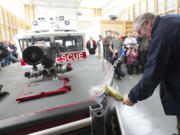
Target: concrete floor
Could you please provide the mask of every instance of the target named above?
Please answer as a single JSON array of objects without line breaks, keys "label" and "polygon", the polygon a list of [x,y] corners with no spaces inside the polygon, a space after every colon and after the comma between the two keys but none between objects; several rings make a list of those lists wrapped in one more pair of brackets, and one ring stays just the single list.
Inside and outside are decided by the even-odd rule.
[{"label": "concrete floor", "polygon": [[[131,107],[124,105],[120,102],[117,103],[119,108],[120,114],[125,132],[125,135],[172,135],[173,133],[177,133],[176,126],[176,117],[174,116],[169,116],[165,115],[165,114],[162,107],[159,95],[159,88],[157,87],[154,93],[151,97],[146,100],[139,102],[132,107]],[[116,79],[115,80],[115,86],[120,92],[124,94],[128,94],[130,90],[141,78],[142,74],[136,75],[127,75],[126,73],[126,77],[121,79],[122,80]],[[123,69],[125,69],[124,67],[123,65]]]}]

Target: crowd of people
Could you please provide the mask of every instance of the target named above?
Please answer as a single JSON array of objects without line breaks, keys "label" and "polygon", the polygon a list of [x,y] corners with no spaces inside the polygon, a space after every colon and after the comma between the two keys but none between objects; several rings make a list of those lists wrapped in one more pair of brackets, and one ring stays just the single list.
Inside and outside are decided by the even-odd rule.
[{"label": "crowd of people", "polygon": [[[115,73],[117,76],[117,78],[120,78],[125,76],[125,71],[123,71],[121,67],[122,63],[126,65],[127,71],[127,73],[131,75],[132,74],[137,73],[135,74],[143,73],[144,69],[144,66],[146,62],[146,58],[150,42],[148,39],[142,37],[135,33],[128,33],[126,37],[126,33],[121,36],[120,36],[118,32],[114,32],[110,30],[106,31],[106,37],[104,38],[100,35],[98,40],[96,44],[96,42],[91,36],[86,45],[90,55],[96,54],[95,53],[96,48],[98,48],[98,54],[103,54],[105,59],[109,61],[112,64],[117,63],[116,70],[115,68]],[[117,62],[117,61],[119,57],[121,57],[121,61]]]},{"label": "crowd of people", "polygon": [[12,63],[20,62],[19,58],[18,60],[17,48],[14,42],[12,41],[5,40],[5,41],[0,43],[0,45],[2,48],[6,48],[7,49],[7,53],[8,53],[6,57],[4,58],[0,58],[0,63],[2,67],[4,67],[11,64]]}]

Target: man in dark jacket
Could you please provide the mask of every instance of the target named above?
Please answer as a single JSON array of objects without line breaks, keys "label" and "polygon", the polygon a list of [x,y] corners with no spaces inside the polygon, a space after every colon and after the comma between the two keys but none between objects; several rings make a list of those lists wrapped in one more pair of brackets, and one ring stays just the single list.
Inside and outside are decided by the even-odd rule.
[{"label": "man in dark jacket", "polygon": [[110,48],[110,43],[113,38],[112,37],[112,31],[108,30],[110,31],[107,31],[107,35],[104,39],[103,41],[104,51],[104,55],[105,59],[109,61],[110,63],[111,59],[113,50]]},{"label": "man in dark jacket", "polygon": [[140,35],[151,40],[149,51],[147,57],[147,62],[144,70],[144,74],[141,80],[133,87],[128,95],[125,95],[124,104],[131,106],[138,101],[144,100],[152,95],[154,91],[158,84],[160,84],[160,93],[161,101],[166,115],[177,115],[177,127],[179,135],[180,133],[180,64],[179,60],[180,56],[180,15],[168,15],[160,17],[155,15],[151,13],[144,13],[136,18],[134,25],[135,31]]}]

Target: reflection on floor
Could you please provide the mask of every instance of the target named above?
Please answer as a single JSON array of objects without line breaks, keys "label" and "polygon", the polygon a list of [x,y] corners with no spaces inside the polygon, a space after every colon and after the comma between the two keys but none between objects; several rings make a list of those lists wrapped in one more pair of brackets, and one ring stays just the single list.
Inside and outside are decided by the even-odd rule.
[{"label": "reflection on floor", "polygon": [[[123,103],[119,102],[118,101],[119,112],[122,119],[124,130],[125,128],[125,135],[172,135],[172,133],[177,133],[176,128],[176,117],[174,116],[169,116],[165,115],[160,101],[159,93],[159,89],[158,86],[154,92],[153,96],[143,101],[139,102],[132,107],[126,106],[121,104]],[[117,89],[124,94],[128,94],[128,93],[133,86],[141,79],[142,75],[143,74],[138,74],[140,75],[126,75],[126,77],[121,79],[122,80],[115,79],[116,89]]]}]

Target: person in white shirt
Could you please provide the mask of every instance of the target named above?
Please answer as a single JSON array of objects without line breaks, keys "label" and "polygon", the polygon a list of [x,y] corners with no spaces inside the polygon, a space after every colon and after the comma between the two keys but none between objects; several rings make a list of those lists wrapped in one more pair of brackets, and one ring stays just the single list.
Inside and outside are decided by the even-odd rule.
[{"label": "person in white shirt", "polygon": [[98,55],[99,57],[103,57],[103,48],[104,50],[103,46],[103,42],[102,44],[103,40],[103,38],[100,34],[99,36],[99,40],[97,41],[98,51]]},{"label": "person in white shirt", "polygon": [[128,33],[128,37],[125,39],[124,44],[126,47],[127,48],[131,47],[130,46],[130,44],[132,44],[136,45],[137,43],[137,41],[135,37],[133,37],[131,33]]}]

